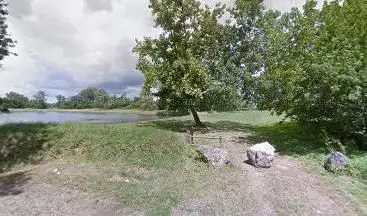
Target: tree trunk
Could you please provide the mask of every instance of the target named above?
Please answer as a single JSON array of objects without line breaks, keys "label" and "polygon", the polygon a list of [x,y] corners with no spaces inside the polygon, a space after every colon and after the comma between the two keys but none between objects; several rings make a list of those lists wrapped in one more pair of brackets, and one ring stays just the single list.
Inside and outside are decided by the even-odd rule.
[{"label": "tree trunk", "polygon": [[195,125],[200,127],[204,127],[204,125],[201,121],[194,106],[191,104],[190,107],[191,112],[193,116],[195,123]]}]

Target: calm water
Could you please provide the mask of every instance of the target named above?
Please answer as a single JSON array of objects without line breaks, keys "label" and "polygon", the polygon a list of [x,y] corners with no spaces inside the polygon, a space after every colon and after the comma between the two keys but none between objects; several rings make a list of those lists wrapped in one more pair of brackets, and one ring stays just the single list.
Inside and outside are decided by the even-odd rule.
[{"label": "calm water", "polygon": [[15,123],[59,123],[72,122],[95,123],[122,123],[142,121],[157,119],[156,117],[151,115],[123,114],[125,113],[90,113],[68,112],[15,112],[8,114],[0,114],[0,124]]}]

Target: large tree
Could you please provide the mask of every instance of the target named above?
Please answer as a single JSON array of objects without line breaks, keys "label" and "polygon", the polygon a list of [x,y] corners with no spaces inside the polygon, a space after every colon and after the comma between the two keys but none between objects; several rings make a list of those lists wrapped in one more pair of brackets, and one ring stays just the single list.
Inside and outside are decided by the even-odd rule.
[{"label": "large tree", "polygon": [[294,9],[289,13],[284,14],[280,17],[269,18],[265,30],[270,42],[265,72],[262,77],[264,94],[263,108],[271,109],[279,114],[284,113],[288,116],[295,119],[304,124],[311,124],[314,128],[323,129],[330,135],[341,138],[354,134],[361,134],[366,133],[367,121],[367,24],[367,5],[365,0],[347,0],[342,3],[335,1],[324,5],[321,10],[316,7],[316,1],[308,1],[302,11]]},{"label": "large tree", "polygon": [[266,47],[267,42],[263,28],[263,21],[267,16],[272,16],[273,12],[267,12],[266,14],[261,0],[236,0],[235,5],[230,11],[232,23],[230,27],[231,32],[230,45],[232,53],[231,60],[238,70],[237,78],[240,84],[239,89],[241,89],[241,94],[242,98],[247,105],[254,104],[257,96],[258,79],[255,75],[262,71],[265,65]]},{"label": "large tree", "polygon": [[[15,43],[15,42],[10,36],[8,32],[7,18],[8,14],[7,3],[6,4],[5,0],[0,0],[0,62],[7,56],[8,56],[11,54],[15,54],[10,51],[10,48],[14,47]],[[0,65],[1,67],[1,63]]]},{"label": "large tree", "polygon": [[[196,124],[202,126],[197,111],[200,102],[204,99],[208,99],[207,96],[216,92],[224,95],[228,92],[236,92],[235,80],[230,81],[231,68],[227,64],[225,58],[228,58],[228,47],[226,42],[228,39],[228,30],[225,25],[220,23],[220,19],[225,11],[225,7],[220,5],[213,8],[201,7],[199,2],[195,0],[151,0],[149,6],[154,17],[154,25],[163,31],[158,38],[151,38],[147,37],[142,41],[138,41],[134,51],[138,54],[139,58],[137,68],[145,74],[145,91],[153,87],[165,91],[165,96],[172,100],[179,99],[181,104],[191,110]],[[207,103],[213,103],[214,101],[207,100]]]}]

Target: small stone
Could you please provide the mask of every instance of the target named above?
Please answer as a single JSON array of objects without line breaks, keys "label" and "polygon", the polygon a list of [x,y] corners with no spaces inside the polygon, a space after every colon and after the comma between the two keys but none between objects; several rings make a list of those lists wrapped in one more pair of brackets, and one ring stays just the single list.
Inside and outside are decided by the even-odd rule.
[{"label": "small stone", "polygon": [[61,174],[58,170],[57,173],[57,175],[60,175]]},{"label": "small stone", "polygon": [[263,142],[255,145],[251,147],[247,150],[248,163],[249,163],[256,167],[266,168],[270,168],[272,164],[274,157],[275,153],[275,149],[271,144],[267,142]]},{"label": "small stone", "polygon": [[57,173],[58,171],[57,167],[55,170],[54,168],[54,172]]},{"label": "small stone", "polygon": [[332,153],[326,161],[325,164],[325,168],[328,170],[338,169],[342,169],[346,168],[348,164],[347,163],[347,156],[342,153],[337,151],[337,152]]},{"label": "small stone", "polygon": [[125,182],[128,183],[131,181],[128,179],[126,179]]}]

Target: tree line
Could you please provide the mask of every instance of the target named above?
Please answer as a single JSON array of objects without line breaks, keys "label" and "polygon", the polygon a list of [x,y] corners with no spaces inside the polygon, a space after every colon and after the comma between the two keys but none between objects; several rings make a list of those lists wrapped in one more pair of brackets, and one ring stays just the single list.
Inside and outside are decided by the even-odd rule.
[{"label": "tree line", "polygon": [[280,115],[282,114],[304,126],[310,127],[330,138],[346,143],[354,137],[367,137],[367,1],[360,0],[328,1],[318,8],[316,0],[308,0],[302,9],[294,8],[289,12],[284,13],[264,9],[262,1],[256,0],[237,0],[232,8],[220,3],[213,7],[203,6],[197,0],[150,0],[149,8],[152,14],[155,26],[161,30],[159,37],[146,37],[142,40],[138,40],[134,51],[138,56],[137,68],[145,74],[145,85],[143,91],[150,95],[151,89],[158,89],[158,95],[166,101],[164,107],[169,110],[185,109],[190,110],[197,126],[203,125],[197,113],[198,109],[202,107],[212,110],[233,110],[239,105],[238,101],[256,105],[258,109],[269,110]]},{"label": "tree line", "polygon": [[14,92],[6,93],[5,97],[0,98],[0,106],[5,109],[8,108],[15,108],[20,109],[29,108],[44,109],[48,108],[71,109],[85,109],[94,108],[107,109],[126,108],[130,109],[134,108],[138,108],[146,110],[152,110],[157,109],[156,103],[153,99],[153,97],[139,97],[129,98],[124,94],[118,96],[107,93],[104,89],[90,88],[86,88],[81,90],[78,94],[68,97],[61,95],[56,96],[57,103],[47,103],[47,94],[43,91],[39,91],[30,99],[22,94]]}]

